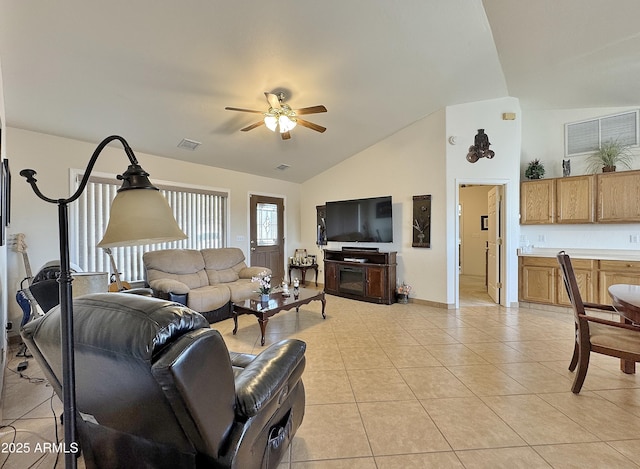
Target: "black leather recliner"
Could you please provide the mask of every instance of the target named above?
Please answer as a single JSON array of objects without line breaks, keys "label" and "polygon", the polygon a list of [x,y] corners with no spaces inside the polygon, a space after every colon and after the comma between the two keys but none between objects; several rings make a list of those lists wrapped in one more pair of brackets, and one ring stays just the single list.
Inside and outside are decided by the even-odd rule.
[{"label": "black leather recliner", "polygon": [[[305,395],[301,376],[305,366],[305,343],[295,339],[284,340],[270,346],[257,356],[229,352],[220,333],[210,328],[207,320],[200,314],[180,304],[159,299],[123,293],[102,293],[79,297],[74,300],[74,322],[78,435],[87,468],[151,467],[158,468],[207,467],[214,468],[273,468],[277,466],[304,416]],[[26,325],[21,334],[55,390],[61,398],[62,376],[60,337],[60,306]]]}]

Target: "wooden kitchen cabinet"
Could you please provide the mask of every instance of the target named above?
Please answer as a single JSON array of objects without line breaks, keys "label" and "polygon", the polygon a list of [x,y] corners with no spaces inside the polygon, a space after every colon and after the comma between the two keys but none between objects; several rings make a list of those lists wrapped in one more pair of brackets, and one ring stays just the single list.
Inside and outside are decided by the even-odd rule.
[{"label": "wooden kitchen cabinet", "polygon": [[[572,265],[578,286],[581,297],[584,302],[598,303],[598,284],[597,261],[589,259],[571,259]],[[557,289],[557,294],[556,303],[569,306],[571,303],[566,291],[562,272],[558,266],[557,280],[558,278]]]},{"label": "wooden kitchen cabinet", "polygon": [[584,176],[565,177],[556,179],[556,205],[557,209],[556,213],[555,222],[564,224],[591,223],[595,222],[596,182],[596,175],[586,175]]},{"label": "wooden kitchen cabinet", "polygon": [[597,175],[597,221],[600,223],[633,223],[640,222],[640,171],[623,171],[619,172],[603,173]]},{"label": "wooden kitchen cabinet", "polygon": [[[627,284],[640,285],[640,261],[605,260],[572,258],[571,260],[581,296],[583,301],[604,304],[611,304],[608,287],[614,284]],[[520,256],[519,261],[519,300],[525,302],[570,306],[570,301],[567,295],[562,274],[555,257]]]},{"label": "wooden kitchen cabinet", "polygon": [[608,286],[615,284],[627,284],[640,285],[640,261],[623,261],[601,260],[599,262],[599,303],[606,304],[611,304],[611,299],[608,293]]},{"label": "wooden kitchen cabinet", "polygon": [[521,182],[520,207],[520,225],[533,224],[636,223],[640,222],[640,170],[634,171],[622,171],[580,176],[525,181]]},{"label": "wooden kitchen cabinet", "polygon": [[529,257],[525,256],[520,258],[519,293],[520,301],[539,303],[552,304],[556,303],[556,297],[558,266],[556,258],[534,257]]},{"label": "wooden kitchen cabinet", "polygon": [[520,204],[520,224],[547,224],[554,223],[555,219],[555,208],[556,198],[555,179],[542,179],[538,180],[525,181],[521,183]]}]

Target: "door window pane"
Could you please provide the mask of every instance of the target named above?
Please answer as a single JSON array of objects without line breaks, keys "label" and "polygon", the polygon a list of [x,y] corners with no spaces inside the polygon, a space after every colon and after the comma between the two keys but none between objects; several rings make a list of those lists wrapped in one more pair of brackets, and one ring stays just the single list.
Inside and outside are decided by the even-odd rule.
[{"label": "door window pane", "polygon": [[257,246],[273,246],[278,244],[278,220],[277,205],[270,203],[258,203],[256,216],[257,226]]}]

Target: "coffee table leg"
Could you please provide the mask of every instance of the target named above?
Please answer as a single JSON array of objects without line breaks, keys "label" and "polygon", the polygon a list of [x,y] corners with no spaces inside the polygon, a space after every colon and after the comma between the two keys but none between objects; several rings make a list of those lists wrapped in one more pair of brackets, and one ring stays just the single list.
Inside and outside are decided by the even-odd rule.
[{"label": "coffee table leg", "polygon": [[323,296],[320,301],[322,302],[322,313],[323,319],[326,319],[325,310],[326,301],[324,297],[325,296]]},{"label": "coffee table leg", "polygon": [[235,335],[237,333],[238,327],[238,314],[236,311],[232,311],[232,312],[234,323],[233,335]]},{"label": "coffee table leg", "polygon": [[261,345],[264,346],[265,342],[265,334],[268,321],[268,318],[260,319],[259,317],[258,321],[260,326],[261,332]]}]

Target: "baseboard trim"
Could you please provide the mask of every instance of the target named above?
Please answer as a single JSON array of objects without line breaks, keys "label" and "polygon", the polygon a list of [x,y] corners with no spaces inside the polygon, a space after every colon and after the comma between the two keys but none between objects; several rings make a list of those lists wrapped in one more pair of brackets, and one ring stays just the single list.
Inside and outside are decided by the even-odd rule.
[{"label": "baseboard trim", "polygon": [[536,303],[524,302],[520,301],[518,305],[519,309],[527,309],[544,311],[558,313],[568,314],[573,315],[573,310],[569,307],[558,305],[553,305]]},{"label": "baseboard trim", "polygon": [[412,298],[408,298],[409,303],[413,303],[428,306],[434,307],[442,309],[455,309],[455,304],[449,304],[420,299]]}]

